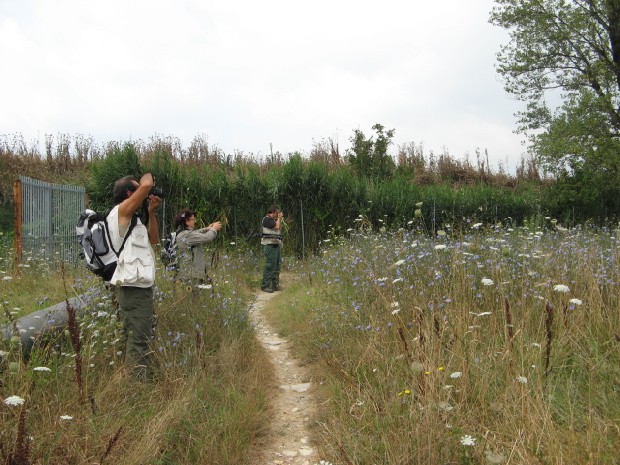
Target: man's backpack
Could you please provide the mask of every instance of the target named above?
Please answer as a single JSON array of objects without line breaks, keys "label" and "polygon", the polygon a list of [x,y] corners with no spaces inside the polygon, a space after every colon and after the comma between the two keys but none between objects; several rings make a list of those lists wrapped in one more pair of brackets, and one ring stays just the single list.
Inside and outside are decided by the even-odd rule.
[{"label": "man's backpack", "polygon": [[137,222],[137,216],[133,216],[121,246],[118,252],[113,248],[107,222],[107,215],[94,212],[89,209],[85,209],[80,216],[76,228],[76,233],[80,244],[83,250],[80,255],[84,258],[85,262],[87,268],[105,281],[110,281],[116,268],[118,257],[124,248],[126,242]]},{"label": "man's backpack", "polygon": [[178,246],[176,240],[177,232],[172,232],[165,238],[163,246],[161,252],[161,258],[162,262],[168,270],[175,270],[178,265]]}]

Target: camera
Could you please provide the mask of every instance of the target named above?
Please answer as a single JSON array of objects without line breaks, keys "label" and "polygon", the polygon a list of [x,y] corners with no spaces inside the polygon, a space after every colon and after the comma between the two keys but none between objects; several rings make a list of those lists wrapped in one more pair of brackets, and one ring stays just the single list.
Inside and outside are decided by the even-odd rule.
[{"label": "camera", "polygon": [[159,197],[159,198],[163,198],[164,194],[162,187],[154,186],[150,189],[149,195],[153,195]]}]

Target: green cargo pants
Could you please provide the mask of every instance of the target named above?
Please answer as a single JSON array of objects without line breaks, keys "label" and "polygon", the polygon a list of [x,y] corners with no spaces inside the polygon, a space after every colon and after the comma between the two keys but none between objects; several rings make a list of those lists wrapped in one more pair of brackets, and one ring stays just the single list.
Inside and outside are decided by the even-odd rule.
[{"label": "green cargo pants", "polygon": [[116,291],[120,316],[126,338],[125,363],[135,378],[141,380],[152,380],[152,352],[150,344],[154,334],[154,312],[153,287],[145,288],[122,286],[117,286]]},{"label": "green cargo pants", "polygon": [[276,289],[279,285],[279,279],[281,260],[281,247],[277,244],[268,244],[263,246],[265,258],[265,265],[261,287],[264,288],[270,288]]}]

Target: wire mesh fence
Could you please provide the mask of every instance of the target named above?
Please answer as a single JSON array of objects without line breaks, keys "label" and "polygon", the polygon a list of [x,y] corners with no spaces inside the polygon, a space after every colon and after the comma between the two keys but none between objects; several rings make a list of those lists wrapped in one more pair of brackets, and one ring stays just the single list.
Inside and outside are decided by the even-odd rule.
[{"label": "wire mesh fence", "polygon": [[73,262],[79,257],[80,248],[76,238],[75,227],[78,218],[85,206],[85,188],[81,186],[61,185],[48,183],[21,175],[16,185],[16,192],[19,191],[21,214],[17,217],[16,236],[17,250],[21,250],[22,256],[26,255],[39,257],[54,261],[59,260]]}]

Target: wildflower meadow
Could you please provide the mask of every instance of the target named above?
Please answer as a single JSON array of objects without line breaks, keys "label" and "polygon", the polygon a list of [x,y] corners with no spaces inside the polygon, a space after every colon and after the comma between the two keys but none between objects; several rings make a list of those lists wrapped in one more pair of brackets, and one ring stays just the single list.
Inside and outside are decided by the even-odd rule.
[{"label": "wildflower meadow", "polygon": [[[378,227],[362,216],[345,232],[326,231],[317,254],[301,262],[285,254],[283,288],[267,305],[267,317],[291,343],[293,352],[309,370],[318,412],[310,418],[313,445],[327,464],[616,464],[620,442],[620,343],[618,230],[582,226],[559,231],[551,221],[520,226],[473,223],[465,230],[453,231],[447,224],[433,236],[417,216],[405,228]],[[3,325],[10,325],[20,316],[78,294],[90,299],[67,330],[38,339],[27,359],[23,357],[15,335],[2,342],[0,425],[2,463],[255,464],[266,439],[273,410],[271,370],[267,355],[257,343],[247,312],[259,284],[261,265],[259,250],[230,244],[219,250],[212,284],[191,288],[175,282],[169,272],[159,266],[156,293],[158,378],[152,383],[136,383],[123,374],[123,341],[110,293],[81,267],[43,262],[27,256],[22,267],[14,267],[9,246],[2,249],[0,265]]]},{"label": "wildflower meadow", "polygon": [[[0,252],[0,291],[3,314],[1,322],[13,335],[0,342],[0,464],[82,464],[86,463],[135,464],[194,464],[198,463],[245,464],[264,434],[268,412],[267,391],[270,369],[258,348],[248,318],[248,278],[256,266],[256,255],[222,251],[213,273],[213,284],[197,287],[189,287],[173,281],[172,273],[159,266],[155,295],[157,319],[156,338],[152,344],[157,360],[157,379],[151,383],[141,383],[126,376],[123,366],[124,341],[111,293],[79,264],[52,263],[25,256],[21,267],[13,267],[12,250],[6,248]],[[84,301],[79,310],[69,311],[69,326],[62,332],[36,335],[33,349],[25,355],[20,344],[20,332],[28,329],[18,327],[16,321],[21,316],[78,295]]]},{"label": "wildflower meadow", "polygon": [[447,226],[435,238],[422,233],[413,221],[407,229],[392,230],[352,229],[345,236],[324,240],[322,253],[307,264],[302,276],[271,314],[285,335],[293,340],[299,356],[306,360],[320,384],[321,410],[315,430],[319,443],[333,463],[362,464],[452,463],[457,464],[618,463],[620,440],[620,326],[618,278],[618,231],[581,227],[559,233],[551,223],[517,228],[474,224],[466,232],[454,233]]}]

